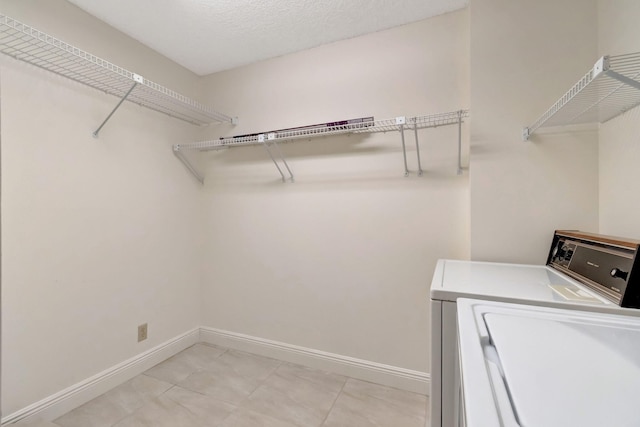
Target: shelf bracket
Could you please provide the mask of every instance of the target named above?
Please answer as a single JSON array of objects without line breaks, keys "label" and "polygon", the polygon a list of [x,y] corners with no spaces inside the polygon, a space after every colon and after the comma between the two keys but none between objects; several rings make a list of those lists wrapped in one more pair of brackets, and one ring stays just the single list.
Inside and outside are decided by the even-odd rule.
[{"label": "shelf bracket", "polygon": [[416,144],[416,148],[418,165],[418,176],[422,176],[423,175],[423,171],[421,165],[420,151],[419,147],[418,130],[417,122],[415,123],[414,124],[414,131]]},{"label": "shelf bracket", "polygon": [[258,140],[265,148],[271,159],[276,167],[282,178],[282,182],[286,182],[286,178],[281,168],[275,158],[269,145],[272,145],[286,168],[290,177],[290,180],[293,184],[294,180],[294,177],[285,158],[276,141],[275,142],[276,134],[274,133],[269,133],[266,138],[264,134],[258,134]]},{"label": "shelf bracket", "polygon": [[405,172],[404,176],[406,177],[409,176],[408,164],[407,163],[406,148],[404,131],[404,127],[406,123],[406,117],[402,116],[398,117],[396,117],[395,121],[397,126],[399,126],[399,130],[401,137],[401,139],[403,154]]},{"label": "shelf bracket", "polygon": [[176,157],[180,160],[193,176],[202,184],[204,184],[204,177],[193,165],[187,158],[181,150],[180,144],[173,145],[173,152]]},{"label": "shelf bracket", "polygon": [[636,89],[640,90],[640,82],[609,69],[604,72],[606,75]]},{"label": "shelf bracket", "polygon": [[463,112],[464,111],[460,110],[456,113],[458,113],[458,166],[457,175],[461,175],[463,170],[462,165],[462,133],[461,135],[462,129],[462,116]]},{"label": "shelf bracket", "polygon": [[106,118],[102,123],[93,133],[93,138],[98,138],[100,131],[116,111],[127,98],[138,84],[144,82],[144,79],[141,75],[133,74],[134,83],[127,92],[121,99],[115,107]]}]

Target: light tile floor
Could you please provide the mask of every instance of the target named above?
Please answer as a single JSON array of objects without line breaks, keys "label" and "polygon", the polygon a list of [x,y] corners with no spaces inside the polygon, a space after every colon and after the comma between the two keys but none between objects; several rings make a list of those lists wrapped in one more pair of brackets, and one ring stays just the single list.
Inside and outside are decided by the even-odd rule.
[{"label": "light tile floor", "polygon": [[22,422],[15,425],[25,427],[279,427],[426,427],[427,397],[420,395],[251,354],[203,344],[196,344],[138,376],[51,422]]}]

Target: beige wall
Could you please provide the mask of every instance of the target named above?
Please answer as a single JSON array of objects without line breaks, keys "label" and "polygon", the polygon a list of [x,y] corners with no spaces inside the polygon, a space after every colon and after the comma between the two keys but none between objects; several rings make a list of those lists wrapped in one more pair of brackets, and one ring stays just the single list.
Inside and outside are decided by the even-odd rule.
[{"label": "beige wall", "polygon": [[[283,146],[296,175],[296,184],[280,184],[276,170],[260,147],[203,156],[208,176],[204,192],[171,153],[170,144],[194,139],[361,116],[421,115],[458,109],[468,106],[468,15],[465,11],[284,57],[199,80],[194,75],[60,0],[3,0],[0,11],[151,79],[188,94],[206,90],[210,103],[243,118],[236,130],[224,124],[201,130],[125,102],[95,141],[90,135],[118,100],[5,57],[0,64],[2,124],[2,412],[6,416],[200,324],[425,372],[428,365],[428,285],[436,259],[469,257],[468,177],[456,175],[456,128],[420,131],[424,176],[404,178],[399,134],[329,139]],[[149,341],[136,343],[136,325],[149,322]],[[408,135],[410,169],[417,169],[412,137]],[[465,163],[468,130],[465,124]]]},{"label": "beige wall", "polygon": [[598,158],[597,131],[561,130],[538,135],[528,142],[521,141],[522,127],[534,121],[572,86],[593,64],[597,56],[597,10],[595,0],[538,1],[472,0],[471,5],[471,168],[470,172],[471,216],[471,258],[477,260],[493,260],[535,263],[544,263],[554,229],[566,228],[598,231]]},{"label": "beige wall", "polygon": [[[600,158],[598,154],[598,131],[549,130],[528,142],[520,141],[521,127],[533,121],[588,69],[600,53],[635,50],[631,15],[638,12],[635,2],[473,0],[469,10],[263,62],[201,79],[60,0],[2,0],[0,10],[158,82],[188,94],[204,92],[205,101],[241,118],[239,126],[220,125],[201,130],[126,103],[95,141],[89,134],[115,104],[113,98],[6,59],[0,65],[2,91],[3,411],[6,415],[200,324],[212,327],[421,371],[428,369],[428,284],[438,257],[542,263],[554,228],[573,228],[639,236],[632,215],[620,214],[620,205],[637,204],[629,182],[634,182],[634,112],[600,128]],[[296,184],[283,184],[263,148],[242,148],[201,156],[208,179],[201,190],[170,152],[171,143],[370,115],[380,118],[434,113],[472,107],[470,175],[456,176],[455,128],[421,131],[424,177],[404,177],[398,134],[330,138],[281,146],[296,176]],[[135,343],[135,327],[149,321],[150,339],[142,344]],[[410,169],[416,169],[412,137],[408,135]]]},{"label": "beige wall", "polygon": [[[8,415],[189,330],[199,325],[201,191],[171,152],[171,143],[196,137],[193,126],[126,102],[95,140],[90,134],[116,104],[117,99],[5,57],[0,61],[2,168],[2,413]],[[25,22],[34,22],[97,54],[172,87],[195,88],[196,80],[190,73],[60,1],[1,0],[0,11]],[[137,326],[145,321],[149,326],[149,340],[137,344]]]},{"label": "beige wall", "polygon": [[[599,179],[600,193],[600,229],[602,233],[640,239],[640,224],[637,213],[640,208],[640,195],[637,189],[640,181],[640,169],[637,162],[640,157],[640,110],[636,108],[600,126],[599,133],[599,146],[600,152],[599,163],[600,175]],[[606,1],[600,0],[598,4],[599,32],[599,55],[611,55],[631,53],[640,51],[640,31],[637,20],[640,16],[640,3],[633,0],[620,0]]]},{"label": "beige wall", "polygon": [[[438,257],[468,258],[468,177],[456,175],[457,135],[455,127],[420,132],[424,177],[404,177],[398,133],[323,139],[281,146],[296,176],[296,184],[284,184],[262,147],[234,149],[209,155],[205,188],[207,244],[202,305],[202,325],[424,372],[429,366],[429,329],[428,296],[430,279]],[[379,119],[403,115],[421,115],[460,109],[468,104],[468,11],[460,11],[406,26],[313,49],[211,76],[203,81],[215,98],[232,110],[241,111],[241,124],[233,131],[214,129],[207,136],[215,137],[372,115]],[[415,149],[409,152],[410,169],[416,170]],[[413,136],[407,135],[408,145],[413,145]]]}]

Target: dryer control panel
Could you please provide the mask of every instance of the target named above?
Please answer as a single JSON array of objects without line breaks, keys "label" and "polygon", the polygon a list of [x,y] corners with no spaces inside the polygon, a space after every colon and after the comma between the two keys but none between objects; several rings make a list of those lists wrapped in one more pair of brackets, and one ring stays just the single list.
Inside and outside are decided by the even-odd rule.
[{"label": "dryer control panel", "polygon": [[640,241],[600,235],[575,231],[556,231],[553,240],[548,258],[547,265],[568,275],[588,286],[611,301],[624,307],[631,307],[640,308],[640,266],[636,267],[636,258]]}]

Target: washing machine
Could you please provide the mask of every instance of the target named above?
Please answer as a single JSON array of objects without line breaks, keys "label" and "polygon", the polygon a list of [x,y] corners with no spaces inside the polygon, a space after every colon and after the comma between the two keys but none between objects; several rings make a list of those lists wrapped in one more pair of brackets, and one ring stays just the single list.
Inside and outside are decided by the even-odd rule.
[{"label": "washing machine", "polygon": [[628,312],[634,314],[640,304],[640,259],[636,259],[640,241],[575,231],[558,230],[554,233],[545,265],[537,265],[449,260],[438,260],[431,285],[431,352],[430,417],[431,427],[456,427],[460,425],[457,408],[460,404],[460,385],[457,322],[457,299],[465,298],[597,312]]},{"label": "washing machine", "polygon": [[631,427],[640,426],[640,413],[637,409],[637,397],[640,392],[640,318],[637,311],[625,313],[617,312],[602,313],[476,300],[458,299],[458,324],[462,390],[459,413],[460,425],[468,427],[509,427],[530,426],[563,427],[569,426],[596,427],[606,426]]}]

